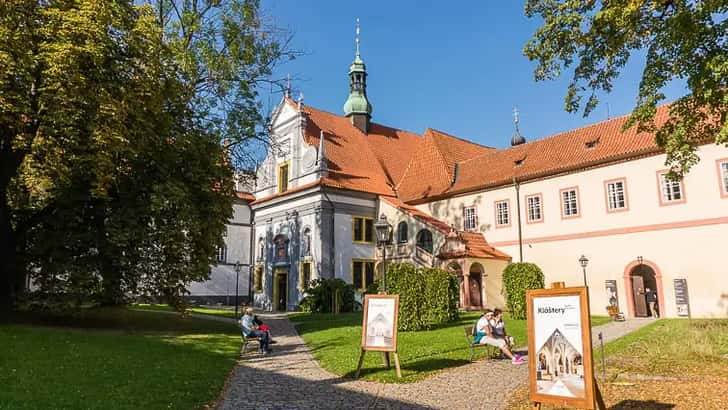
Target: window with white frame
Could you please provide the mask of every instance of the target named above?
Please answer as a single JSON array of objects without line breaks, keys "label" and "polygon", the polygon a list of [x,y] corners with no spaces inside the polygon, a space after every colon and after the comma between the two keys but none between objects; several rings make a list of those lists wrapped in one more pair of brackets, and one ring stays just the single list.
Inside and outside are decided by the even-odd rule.
[{"label": "window with white frame", "polygon": [[608,210],[611,211],[623,210],[627,208],[627,204],[625,184],[625,180],[618,180],[614,181],[606,182],[607,198]]},{"label": "window with white frame", "polygon": [[719,170],[721,181],[722,194],[724,195],[728,195],[728,160],[724,160],[720,162],[719,163]]},{"label": "window with white frame", "polygon": [[669,179],[666,172],[659,174],[660,190],[660,198],[662,203],[676,203],[684,201],[684,195],[682,183],[681,179],[677,180],[673,180]]},{"label": "window with white frame", "polygon": [[470,207],[466,207],[463,212],[464,230],[469,231],[473,231],[477,229],[477,211],[475,205]]},{"label": "window with white frame", "polygon": [[510,224],[509,209],[509,201],[499,201],[495,203],[496,213],[496,226],[504,226]]},{"label": "window with white frame", "polygon": [[562,200],[562,211],[564,217],[573,217],[579,215],[577,189],[566,189],[561,192]]},{"label": "window with white frame", "polygon": [[537,222],[542,221],[543,216],[542,213],[542,195],[532,195],[526,196],[527,214],[527,222]]},{"label": "window with white frame", "polygon": [[227,261],[227,249],[226,245],[223,245],[217,248],[217,262],[222,263],[226,263]]}]

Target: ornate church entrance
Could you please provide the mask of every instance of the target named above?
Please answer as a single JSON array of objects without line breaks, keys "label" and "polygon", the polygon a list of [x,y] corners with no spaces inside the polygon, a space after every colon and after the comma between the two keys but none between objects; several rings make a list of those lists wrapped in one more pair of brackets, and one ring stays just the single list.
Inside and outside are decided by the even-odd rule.
[{"label": "ornate church entrance", "polygon": [[274,288],[274,293],[273,306],[274,310],[281,311],[287,311],[287,294],[288,272],[282,269],[278,269],[275,273]]}]

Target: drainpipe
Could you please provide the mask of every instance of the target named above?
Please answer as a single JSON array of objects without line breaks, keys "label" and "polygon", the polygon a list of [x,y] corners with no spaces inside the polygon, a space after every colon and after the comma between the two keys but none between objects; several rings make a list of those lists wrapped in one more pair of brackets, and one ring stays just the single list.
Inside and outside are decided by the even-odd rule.
[{"label": "drainpipe", "polygon": [[324,196],[327,201],[331,207],[332,213],[331,220],[332,218],[331,225],[331,246],[330,244],[331,251],[332,275],[332,279],[335,278],[335,267],[336,261],[335,242],[336,244],[335,237],[335,207],[334,203],[330,199],[323,184],[321,184],[321,189]]},{"label": "drainpipe", "polygon": [[516,193],[517,217],[518,233],[519,255],[519,262],[523,262],[523,251],[522,234],[522,230],[520,209],[520,185],[517,181],[515,175],[512,179]]}]

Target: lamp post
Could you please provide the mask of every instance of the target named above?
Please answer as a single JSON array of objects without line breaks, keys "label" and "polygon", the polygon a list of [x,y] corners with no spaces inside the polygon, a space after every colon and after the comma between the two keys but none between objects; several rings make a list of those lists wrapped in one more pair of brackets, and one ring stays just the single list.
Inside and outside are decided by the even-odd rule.
[{"label": "lamp post", "polygon": [[236,285],[235,292],[236,290],[235,299],[235,317],[238,317],[238,311],[239,303],[238,296],[239,276],[241,269],[241,265],[239,261],[236,261],[234,268],[234,269],[236,273]]},{"label": "lamp post", "polygon": [[383,256],[382,269],[383,273],[382,280],[382,292],[386,294],[386,247],[388,242],[389,242],[392,230],[392,225],[388,223],[386,215],[382,214],[374,225],[377,237],[378,245],[382,246]]},{"label": "lamp post", "polygon": [[583,255],[579,258],[580,267],[581,266],[583,270],[583,272],[584,286],[587,287],[586,270],[589,260]]}]

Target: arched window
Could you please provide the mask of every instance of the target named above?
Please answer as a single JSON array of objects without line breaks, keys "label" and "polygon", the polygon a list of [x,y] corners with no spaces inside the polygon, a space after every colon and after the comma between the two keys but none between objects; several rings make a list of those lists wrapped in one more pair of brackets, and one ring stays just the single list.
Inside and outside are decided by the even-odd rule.
[{"label": "arched window", "polygon": [[406,243],[408,240],[408,227],[407,222],[403,221],[398,224],[397,229],[397,242],[400,243]]},{"label": "arched window", "polygon": [[257,261],[261,261],[265,260],[265,241],[263,237],[260,237],[258,241],[258,246]]},{"label": "arched window", "polygon": [[431,254],[433,253],[433,241],[432,234],[428,229],[423,229],[418,232],[417,237],[416,243],[418,247],[426,251]]},{"label": "arched window", "polygon": [[311,254],[311,229],[307,226],[303,231],[301,239],[301,256],[310,256]]}]

